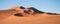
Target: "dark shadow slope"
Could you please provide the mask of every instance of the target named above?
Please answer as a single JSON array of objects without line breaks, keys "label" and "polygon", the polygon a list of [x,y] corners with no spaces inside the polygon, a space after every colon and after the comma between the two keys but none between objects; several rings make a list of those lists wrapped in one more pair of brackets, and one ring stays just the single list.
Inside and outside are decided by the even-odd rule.
[{"label": "dark shadow slope", "polygon": [[35,7],[31,7],[28,9],[32,9],[34,11],[34,15],[36,13],[40,13],[41,14],[46,13],[41,11],[40,11],[34,8]]}]

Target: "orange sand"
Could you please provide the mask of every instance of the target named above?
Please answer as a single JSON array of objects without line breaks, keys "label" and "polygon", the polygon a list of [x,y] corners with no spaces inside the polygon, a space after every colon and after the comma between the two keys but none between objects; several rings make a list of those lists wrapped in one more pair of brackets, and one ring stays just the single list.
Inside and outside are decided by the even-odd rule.
[{"label": "orange sand", "polygon": [[44,14],[43,15],[39,15],[27,17],[22,17],[10,16],[0,21],[0,24],[60,24],[60,16],[56,16],[52,15],[52,16]]},{"label": "orange sand", "polygon": [[[9,13],[7,13],[7,10],[5,13],[1,11],[0,12],[2,12],[0,15],[0,24],[60,24],[60,15],[49,15],[45,13],[44,14],[40,14],[32,15],[26,14],[22,15],[25,17],[20,17],[12,15],[16,13],[17,12],[12,11]],[[18,10],[18,9],[17,8],[17,10]],[[21,10],[20,9],[20,11],[21,11]],[[31,11],[31,13],[32,13],[32,12]],[[7,15],[6,16],[6,14],[7,14]]]}]

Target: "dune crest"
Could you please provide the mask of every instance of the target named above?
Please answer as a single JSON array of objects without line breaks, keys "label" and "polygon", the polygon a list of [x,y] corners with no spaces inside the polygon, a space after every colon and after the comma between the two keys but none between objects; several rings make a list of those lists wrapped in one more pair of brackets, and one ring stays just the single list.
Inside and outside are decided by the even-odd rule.
[{"label": "dune crest", "polygon": [[54,13],[49,13],[37,10],[36,8],[32,7],[26,8],[22,6],[14,6],[12,7],[7,10],[0,10],[0,24],[60,24],[60,14]]}]

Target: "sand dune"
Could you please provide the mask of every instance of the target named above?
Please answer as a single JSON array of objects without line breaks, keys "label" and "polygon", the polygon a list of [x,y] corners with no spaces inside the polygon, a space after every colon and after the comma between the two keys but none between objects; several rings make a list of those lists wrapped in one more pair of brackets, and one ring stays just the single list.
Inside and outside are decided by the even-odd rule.
[{"label": "sand dune", "polygon": [[[34,10],[30,9],[30,12],[29,9],[30,8],[21,9],[19,9],[23,7],[16,6],[18,7],[13,7],[13,10],[12,8],[10,9],[7,10],[9,11],[5,10],[0,10],[1,14],[0,12],[0,24],[60,24],[60,14],[55,15],[57,14],[55,14],[51,15],[53,14],[48,14],[45,12],[39,12],[41,11],[34,12]],[[17,13],[20,13],[24,16],[13,16]],[[24,10],[28,11],[28,12],[24,12]],[[17,8],[17,9],[16,10],[16,8]]]}]

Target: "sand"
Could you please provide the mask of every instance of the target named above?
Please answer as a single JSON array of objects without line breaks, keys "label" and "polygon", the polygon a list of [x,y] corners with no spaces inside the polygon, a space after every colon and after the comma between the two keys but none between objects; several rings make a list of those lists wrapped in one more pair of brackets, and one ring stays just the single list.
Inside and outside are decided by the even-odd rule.
[{"label": "sand", "polygon": [[[19,6],[15,6],[17,7],[12,7],[12,8],[8,10],[10,11],[4,10],[0,10],[0,24],[60,24],[60,14],[58,15],[50,15],[45,13],[41,14],[32,15],[32,13],[35,11],[31,10],[30,14],[25,14],[24,11],[25,10],[29,11],[28,10],[28,8],[25,8],[24,10],[19,8],[21,7]],[[19,16],[14,16],[15,13],[22,13],[23,15],[23,17]]]},{"label": "sand", "polygon": [[39,15],[27,17],[21,17],[13,16],[13,15],[6,18],[0,21],[0,24],[60,24],[60,16],[59,15],[55,16],[57,15],[53,15],[41,14],[43,15]]}]

